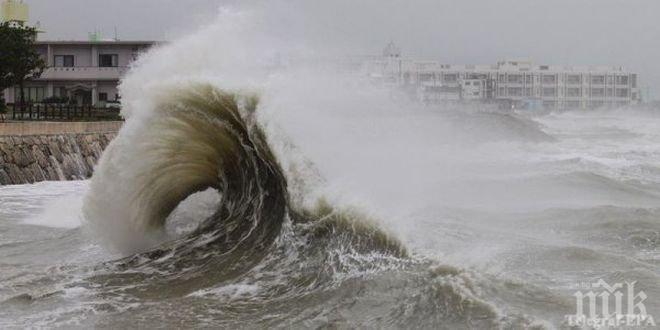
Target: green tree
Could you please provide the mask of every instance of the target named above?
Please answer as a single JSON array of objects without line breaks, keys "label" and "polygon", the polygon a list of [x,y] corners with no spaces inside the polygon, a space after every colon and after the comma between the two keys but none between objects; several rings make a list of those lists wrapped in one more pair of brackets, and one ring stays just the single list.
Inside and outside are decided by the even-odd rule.
[{"label": "green tree", "polygon": [[25,82],[39,77],[43,71],[45,64],[41,56],[37,51],[35,45],[37,30],[31,27],[16,26],[8,22],[0,23],[0,91],[12,86],[18,85],[20,92],[20,104],[24,106],[25,102],[24,88]]},{"label": "green tree", "polygon": [[4,32],[6,23],[0,23],[0,115],[5,112],[4,90],[9,87],[13,85],[13,81],[9,72],[9,68],[8,57],[7,53],[4,48],[7,43],[6,40],[9,36]]}]

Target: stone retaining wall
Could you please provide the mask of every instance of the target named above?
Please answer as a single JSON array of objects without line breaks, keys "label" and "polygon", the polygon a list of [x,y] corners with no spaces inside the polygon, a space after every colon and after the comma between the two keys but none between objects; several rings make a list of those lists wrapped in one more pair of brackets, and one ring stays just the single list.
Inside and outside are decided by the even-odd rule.
[{"label": "stone retaining wall", "polygon": [[91,177],[95,165],[106,147],[115,136],[116,132],[106,132],[102,133],[62,134],[56,135],[0,136],[0,185],[23,184],[45,181],[59,181],[83,179]]},{"label": "stone retaining wall", "polygon": [[118,132],[124,122],[118,121],[94,122],[31,122],[27,121],[25,122],[12,122],[0,123],[0,136],[14,136],[37,135],[80,134],[95,133]]}]

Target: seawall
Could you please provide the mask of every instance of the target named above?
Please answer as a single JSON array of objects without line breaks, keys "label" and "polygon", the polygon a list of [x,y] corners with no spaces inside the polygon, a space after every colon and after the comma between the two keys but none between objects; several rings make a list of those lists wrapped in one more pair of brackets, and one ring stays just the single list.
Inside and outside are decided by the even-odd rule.
[{"label": "seawall", "polygon": [[114,133],[118,132],[124,122],[110,121],[107,122],[14,122],[0,123],[0,137],[7,136],[45,135],[79,134],[92,133]]},{"label": "seawall", "polygon": [[114,137],[121,126],[121,122],[96,122],[56,123],[38,122],[40,123],[6,123],[0,124],[0,185],[25,184],[46,181],[60,181],[85,179],[91,177],[94,168],[103,151]]}]

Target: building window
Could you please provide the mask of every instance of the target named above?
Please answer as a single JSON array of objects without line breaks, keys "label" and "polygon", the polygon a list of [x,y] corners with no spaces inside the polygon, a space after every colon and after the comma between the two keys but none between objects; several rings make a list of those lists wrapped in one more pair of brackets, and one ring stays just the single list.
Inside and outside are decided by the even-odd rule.
[{"label": "building window", "polygon": [[616,83],[620,85],[627,85],[628,83],[628,76],[617,76],[616,79]]},{"label": "building window", "polygon": [[53,93],[55,97],[67,97],[67,91],[65,87],[56,87],[53,89]]},{"label": "building window", "polygon": [[[42,102],[45,97],[45,87],[26,87],[23,89],[26,102]],[[14,88],[15,96],[16,103],[20,103],[20,88]]]},{"label": "building window", "polygon": [[72,55],[55,55],[54,58],[54,66],[57,67],[74,67],[74,56]]},{"label": "building window", "polygon": [[118,55],[116,54],[100,54],[99,57],[99,66],[102,67],[118,67]]},{"label": "building window", "polygon": [[528,74],[527,76],[526,74],[526,83],[528,84],[532,84],[533,82],[533,75]]},{"label": "building window", "polygon": [[557,96],[557,92],[556,88],[552,87],[546,87],[542,89],[543,95],[545,97],[555,97]]},{"label": "building window", "polygon": [[511,96],[522,96],[523,92],[523,89],[520,87],[509,87],[508,90],[508,95]]},{"label": "building window", "polygon": [[601,75],[591,76],[591,83],[597,85],[603,85],[605,82],[605,76]]},{"label": "building window", "polygon": [[98,96],[98,98],[100,102],[104,102],[108,100],[108,94],[106,93],[99,93]]},{"label": "building window", "polygon": [[566,93],[568,97],[580,97],[582,96],[582,92],[580,88],[567,88]]},{"label": "building window", "polygon": [[556,75],[543,75],[542,80],[544,84],[553,84],[557,82],[557,78]]},{"label": "building window", "polygon": [[509,75],[508,78],[508,83],[523,83],[523,76],[521,75]]},{"label": "building window", "polygon": [[456,82],[458,78],[457,74],[447,74],[443,76],[444,82]]},{"label": "building window", "polygon": [[628,97],[628,91],[630,91],[626,88],[617,88],[616,91],[616,97]]},{"label": "building window", "polygon": [[433,74],[431,73],[424,73],[419,75],[419,81],[422,82],[431,82],[435,80],[435,78]]},{"label": "building window", "polygon": [[582,82],[581,76],[579,75],[568,75],[566,78],[566,82],[569,84],[581,84]]},{"label": "building window", "polygon": [[592,88],[591,91],[591,96],[594,97],[601,97],[605,96],[605,92],[604,88]]}]

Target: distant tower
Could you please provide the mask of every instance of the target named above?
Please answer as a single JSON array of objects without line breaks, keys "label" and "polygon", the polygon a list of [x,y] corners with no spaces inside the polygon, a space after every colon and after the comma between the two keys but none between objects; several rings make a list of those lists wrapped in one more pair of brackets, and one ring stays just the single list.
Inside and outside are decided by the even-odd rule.
[{"label": "distant tower", "polygon": [[398,82],[402,81],[403,77],[403,72],[401,54],[401,49],[391,40],[383,50],[382,55],[386,60],[386,64],[383,70],[383,75]]},{"label": "distant tower", "polygon": [[2,21],[9,22],[18,26],[24,26],[28,22],[29,16],[29,6],[21,0],[3,0],[0,8],[2,13]]},{"label": "distant tower", "polygon": [[401,49],[395,45],[393,41],[391,41],[383,50],[383,57],[394,58],[400,58],[401,56]]}]

